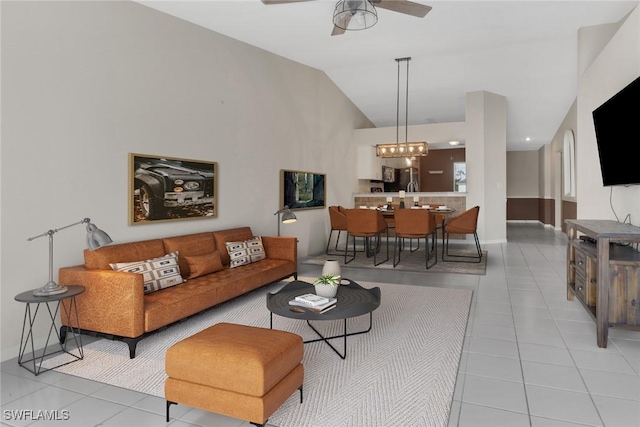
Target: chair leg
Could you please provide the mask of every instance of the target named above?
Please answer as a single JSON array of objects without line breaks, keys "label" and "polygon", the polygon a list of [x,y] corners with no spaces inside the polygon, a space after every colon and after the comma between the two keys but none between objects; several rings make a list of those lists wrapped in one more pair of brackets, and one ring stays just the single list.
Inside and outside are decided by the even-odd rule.
[{"label": "chair leg", "polygon": [[[330,255],[329,253],[329,249],[331,241],[331,238],[334,230],[332,229],[331,229],[327,244],[325,252],[326,255]],[[336,250],[337,248],[337,240],[336,242]],[[339,239],[339,233],[338,235],[338,241]]]},{"label": "chair leg", "polygon": [[345,265],[354,260],[356,255],[356,251],[355,247],[356,241],[355,243],[356,238],[355,236],[351,236],[353,239],[353,255],[348,261],[347,259],[348,253],[348,249],[349,237],[350,235],[347,231],[347,238],[344,253],[344,263]]},{"label": "chair leg", "polygon": [[[442,260],[445,262],[469,262],[478,263],[482,262],[482,252],[477,232],[473,232],[474,238],[477,254],[477,256],[471,256],[450,254],[448,245],[449,241],[449,237],[447,233],[443,231],[443,247]],[[459,260],[451,259],[452,258],[465,258]],[[449,258],[449,259],[445,259],[445,255]]]},{"label": "chair leg", "polygon": [[414,249],[413,250],[412,243],[413,239],[410,239],[410,252],[414,252],[418,250],[419,250],[420,246],[420,239],[416,239],[417,241],[417,247]]},{"label": "chair leg", "polygon": [[[399,242],[404,239],[402,238],[401,238],[396,235],[394,241],[393,265],[394,269],[400,261],[401,255],[401,247],[398,251]],[[396,253],[398,253],[397,263],[396,261]]]},{"label": "chair leg", "polygon": [[[426,263],[426,269],[430,269],[432,267],[437,264],[438,259],[437,258],[437,234],[435,231],[432,235],[432,247],[429,251],[429,233],[425,237],[425,243]],[[433,252],[434,256],[434,261],[430,266],[429,264],[430,258],[431,260],[430,253]]]},{"label": "chair leg", "polygon": [[[380,265],[381,264],[389,260],[389,234],[388,229],[387,227],[386,234],[386,257],[383,261],[377,262],[377,255],[378,251],[377,250],[374,254],[374,266]],[[379,233],[376,235],[378,240],[377,243],[377,247],[379,248],[381,244],[381,234]]]}]

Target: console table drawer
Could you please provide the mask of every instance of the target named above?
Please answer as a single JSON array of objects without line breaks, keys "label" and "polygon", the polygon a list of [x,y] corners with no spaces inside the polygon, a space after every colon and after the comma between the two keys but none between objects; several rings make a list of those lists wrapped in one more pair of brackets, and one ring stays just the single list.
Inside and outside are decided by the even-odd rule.
[{"label": "console table drawer", "polygon": [[581,251],[577,250],[575,252],[575,263],[576,273],[582,275],[584,278],[586,275],[586,271],[587,257],[585,253]]},{"label": "console table drawer", "polygon": [[579,273],[580,272],[576,271],[575,280],[575,294],[582,302],[586,304],[586,281],[584,275]]}]

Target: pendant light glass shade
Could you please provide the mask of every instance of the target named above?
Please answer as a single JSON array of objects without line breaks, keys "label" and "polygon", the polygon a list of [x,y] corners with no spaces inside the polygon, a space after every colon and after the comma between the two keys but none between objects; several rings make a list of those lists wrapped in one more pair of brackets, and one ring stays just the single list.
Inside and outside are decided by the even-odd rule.
[{"label": "pendant light glass shade", "polygon": [[376,10],[372,4],[367,0],[342,0],[338,2],[334,11],[333,22],[335,26],[342,29],[351,31],[368,29],[377,23],[378,19]]}]

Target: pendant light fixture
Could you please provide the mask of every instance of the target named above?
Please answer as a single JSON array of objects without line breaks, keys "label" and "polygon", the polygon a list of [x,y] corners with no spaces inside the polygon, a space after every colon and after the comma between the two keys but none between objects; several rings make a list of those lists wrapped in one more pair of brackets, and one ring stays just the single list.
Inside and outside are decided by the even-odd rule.
[{"label": "pendant light fixture", "polygon": [[[428,146],[427,142],[408,142],[408,99],[409,91],[408,87],[409,81],[409,63],[411,57],[394,59],[398,65],[397,100],[396,131],[396,143],[380,144],[376,145],[376,153],[378,157],[387,158],[409,157],[420,156],[426,156],[428,153]],[[400,124],[400,71],[401,63],[406,63],[406,83],[405,106],[405,138],[404,142],[400,143],[400,134],[399,130]]]}]

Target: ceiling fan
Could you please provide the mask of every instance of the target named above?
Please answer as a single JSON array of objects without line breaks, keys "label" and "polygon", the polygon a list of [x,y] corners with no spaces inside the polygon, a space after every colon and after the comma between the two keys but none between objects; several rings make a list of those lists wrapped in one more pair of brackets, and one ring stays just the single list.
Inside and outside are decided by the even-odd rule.
[{"label": "ceiling fan", "polygon": [[[340,0],[336,5],[333,18],[334,27],[331,36],[344,34],[346,30],[360,30],[369,28],[377,22],[377,13],[375,8],[380,8],[408,15],[423,18],[433,7],[406,0]],[[314,0],[260,0],[266,5],[310,1]]]}]

